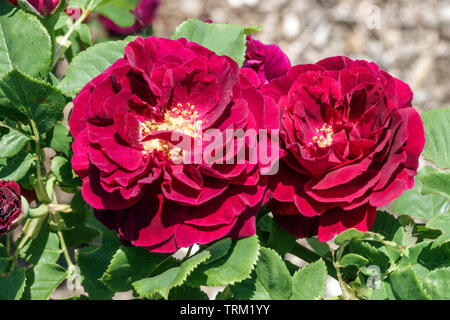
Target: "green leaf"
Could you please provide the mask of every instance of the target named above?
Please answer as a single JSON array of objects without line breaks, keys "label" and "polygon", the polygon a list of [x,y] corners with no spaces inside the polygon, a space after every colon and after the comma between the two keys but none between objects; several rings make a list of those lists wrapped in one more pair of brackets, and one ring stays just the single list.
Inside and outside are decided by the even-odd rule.
[{"label": "green leaf", "polygon": [[188,284],[195,287],[202,285],[211,286],[224,286],[239,282],[249,277],[256,263],[260,246],[256,235],[253,236],[233,241],[232,246],[227,255],[211,263],[200,265],[191,275],[188,280]]},{"label": "green leaf", "polygon": [[393,216],[387,212],[383,211],[377,211],[376,219],[372,228],[370,229],[371,231],[382,235],[386,240],[393,241],[399,245],[403,245],[404,235],[404,231],[399,221]]},{"label": "green leaf", "polygon": [[[387,271],[390,261],[389,256],[381,250],[373,246],[366,242],[358,241],[354,241],[349,244],[349,248],[352,252],[364,257],[369,261],[368,264],[371,265],[375,265],[379,267],[382,272]],[[366,270],[365,267],[362,267],[361,270],[363,272]]]},{"label": "green leaf", "polygon": [[51,161],[51,170],[55,176],[58,182],[62,186],[68,187],[75,186],[81,186],[81,181],[78,177],[74,172],[70,163],[69,160],[64,157],[60,156],[55,156]]},{"label": "green leaf", "polygon": [[411,266],[394,271],[390,276],[390,282],[393,291],[398,298],[402,300],[430,300],[431,298],[425,291],[422,284],[418,278],[416,273]]},{"label": "green leaf", "polygon": [[24,268],[15,267],[8,275],[0,277],[0,300],[18,300],[22,297],[25,287],[26,272]]},{"label": "green leaf", "polygon": [[404,267],[409,265],[413,266],[419,264],[429,270],[432,270],[436,268],[449,267],[450,265],[450,242],[445,243],[440,245],[434,245],[434,242],[429,241],[425,241],[413,246],[408,249],[409,253],[408,256],[403,256],[397,265],[400,267]]},{"label": "green leaf", "polygon": [[412,216],[416,218],[428,220],[432,219],[434,217],[449,211],[450,204],[449,200],[437,194],[422,194],[422,189],[423,185],[420,177],[430,170],[426,167],[419,171],[418,175],[414,179],[415,183],[413,188],[404,192],[401,196],[394,201],[393,211]]},{"label": "green leaf", "polygon": [[[88,2],[92,2],[89,0],[70,0],[70,7],[75,8],[87,8],[87,6]],[[99,0],[95,0],[97,1],[91,1],[97,4],[94,5],[96,5],[101,1]]]},{"label": "green leaf", "polygon": [[135,9],[139,2],[138,0],[101,0],[95,10],[97,12],[105,16],[113,21],[120,27],[124,28],[132,26],[135,22],[135,18],[134,14],[130,11]]},{"label": "green leaf", "polygon": [[6,249],[0,242],[0,274],[1,274],[5,271],[9,264],[10,260],[9,256]]},{"label": "green leaf", "polygon": [[9,133],[3,136],[0,141],[0,158],[7,158],[15,156],[20,152],[31,139],[29,137],[14,129],[10,129]]},{"label": "green leaf", "polygon": [[394,293],[392,292],[392,288],[389,282],[381,281],[379,287],[375,289],[371,289],[370,300],[396,300]]},{"label": "green leaf", "polygon": [[356,229],[352,228],[351,228],[339,234],[335,239],[335,244],[340,245],[342,245],[353,240],[383,240],[384,238],[383,236],[373,232],[362,232]]},{"label": "green leaf", "polygon": [[53,149],[58,152],[63,153],[68,158],[71,150],[71,145],[74,139],[70,135],[69,130],[61,122],[57,122],[54,128],[48,136],[47,139],[47,144]]},{"label": "green leaf", "polygon": [[427,223],[426,227],[432,229],[440,230],[443,233],[433,242],[433,247],[448,241],[450,238],[450,215],[448,214],[444,214],[446,215],[441,215],[436,217],[432,219]]},{"label": "green leaf", "polygon": [[81,283],[91,299],[99,300],[110,299],[113,297],[114,293],[106,287],[104,283],[99,280],[105,272],[113,256],[121,244],[115,232],[111,231],[104,226],[97,220],[94,217],[90,216],[88,226],[96,229],[101,232],[102,238],[101,246],[83,248],[77,251],[77,264],[80,269],[81,275]]},{"label": "green leaf", "polygon": [[224,55],[228,56],[237,62],[241,66],[243,65],[245,57],[246,47],[246,36],[252,33],[261,31],[259,27],[246,27],[229,24],[214,24],[206,23],[196,19],[188,19],[177,27],[171,39],[185,38],[189,41],[195,42],[209,49],[219,55]]},{"label": "green leaf", "polygon": [[115,254],[101,280],[103,282],[112,290],[116,292],[124,292],[132,289],[132,283],[145,277],[149,277],[160,263],[170,256],[170,254],[166,254],[152,253],[142,248],[121,246]]},{"label": "green leaf", "polygon": [[34,158],[32,154],[24,151],[21,151],[18,155],[7,159],[5,164],[3,165],[0,164],[0,179],[5,180],[9,180],[18,181],[26,176],[28,172],[35,162]]},{"label": "green leaf", "polygon": [[39,218],[27,219],[23,229],[24,234],[30,238],[31,239],[35,239],[44,225],[47,220],[48,215],[44,215],[40,217]]},{"label": "green leaf", "polygon": [[445,172],[433,171],[435,172],[430,172],[420,177],[421,180],[423,184],[422,194],[426,194],[431,193],[435,193],[447,198],[450,201],[450,172]]},{"label": "green leaf", "polygon": [[322,299],[325,293],[326,288],[327,270],[326,266],[323,260],[321,259],[297,271],[294,275],[292,280],[292,284],[293,293],[290,299],[293,300],[315,300]]},{"label": "green leaf", "polygon": [[438,108],[422,113],[421,116],[424,126],[426,143],[423,152],[423,154],[426,158],[435,162],[437,166],[443,169],[447,169],[450,168],[450,138],[448,134],[450,130],[450,108]]},{"label": "green leaf", "polygon": [[0,80],[0,88],[4,93],[10,102],[10,106],[26,116],[26,118],[34,121],[40,134],[45,133],[54,127],[57,121],[63,117],[63,110],[68,100],[59,90],[44,82],[39,81],[28,76],[17,69],[7,72]]},{"label": "green leaf", "polygon": [[314,252],[323,257],[331,252],[330,249],[329,245],[325,242],[319,242],[317,238],[315,237],[311,238],[307,238],[306,240],[309,245],[310,245]]},{"label": "green leaf", "polygon": [[423,281],[426,292],[430,295],[433,300],[450,300],[450,267],[446,267],[448,268],[443,268],[434,270],[427,274]]},{"label": "green leaf", "polygon": [[65,76],[58,86],[62,91],[73,96],[79,92],[85,85],[108,68],[116,61],[124,56],[124,50],[126,46],[133,38],[129,40],[111,41],[100,43],[88,48],[75,57],[67,69],[67,72]]},{"label": "green leaf", "polygon": [[259,258],[255,270],[257,276],[259,281],[273,300],[285,300],[291,295],[292,289],[292,280],[288,269],[282,259],[274,250],[266,248],[261,248]]},{"label": "green leaf", "polygon": [[79,34],[80,39],[83,43],[85,45],[89,47],[90,46],[92,46],[92,39],[90,29],[87,24],[81,24],[77,30],[78,36]]},{"label": "green leaf", "polygon": [[22,248],[19,253],[21,257],[25,259],[29,263],[35,265],[43,263],[56,263],[58,260],[61,254],[59,243],[59,238],[56,233],[51,232],[47,223],[40,231],[36,238],[32,240],[27,242]]},{"label": "green leaf", "polygon": [[272,299],[270,295],[258,278],[254,269],[251,273],[250,277],[238,283],[236,283],[230,286],[231,290],[233,294],[233,298],[237,300],[270,300]]},{"label": "green leaf", "polygon": [[36,266],[32,268],[27,271],[27,281],[26,279],[27,286],[22,299],[31,300],[47,300],[50,296],[53,291],[67,278],[68,274],[66,270],[59,265],[52,263],[41,263]]},{"label": "green leaf", "polygon": [[212,245],[205,249],[210,252],[211,256],[204,263],[205,265],[213,262],[223,257],[228,253],[230,249],[232,244],[232,240],[230,238],[226,238],[216,242]]},{"label": "green leaf", "polygon": [[267,241],[267,246],[273,249],[279,253],[283,257],[287,253],[295,246],[296,238],[287,232],[282,228],[279,225],[273,218],[272,220],[272,226],[271,231],[268,242]]},{"label": "green leaf", "polygon": [[339,262],[340,265],[344,267],[350,265],[354,265],[360,267],[364,266],[369,262],[367,259],[360,255],[352,253],[350,253],[345,255],[344,255]]},{"label": "green leaf", "polygon": [[174,288],[170,291],[169,300],[209,300],[208,296],[204,292],[199,289],[201,288],[194,288],[183,285]]},{"label": "green leaf", "polygon": [[29,75],[35,77],[46,78],[51,66],[52,52],[52,46],[50,37],[46,29],[36,17],[21,10],[18,10],[6,1],[0,1],[0,76],[5,73],[15,68],[17,68]]},{"label": "green leaf", "polygon": [[147,278],[134,282],[133,286],[139,295],[145,298],[150,298],[157,294],[161,295],[163,298],[167,299],[172,288],[179,286],[185,282],[189,274],[200,264],[205,261],[210,257],[210,253],[205,250],[184,261],[180,266],[169,269],[158,275],[153,277]]}]

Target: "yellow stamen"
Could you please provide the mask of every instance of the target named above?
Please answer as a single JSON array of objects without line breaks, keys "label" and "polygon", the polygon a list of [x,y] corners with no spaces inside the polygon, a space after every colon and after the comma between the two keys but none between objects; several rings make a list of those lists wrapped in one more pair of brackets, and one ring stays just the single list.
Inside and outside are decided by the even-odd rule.
[{"label": "yellow stamen", "polygon": [[[162,122],[151,121],[145,121],[141,123],[140,130],[141,139],[143,139],[151,133],[161,131],[176,131],[192,137],[197,138],[201,136],[203,122],[199,118],[198,112],[194,111],[195,105],[188,103],[184,106],[178,102],[177,107],[167,110],[164,114],[164,118]],[[168,141],[159,139],[153,139],[143,142],[143,153],[149,154],[156,150],[164,152],[169,159],[176,160],[181,160],[186,152],[181,148],[174,145]]]},{"label": "yellow stamen", "polygon": [[320,148],[324,148],[331,145],[333,141],[333,138],[334,134],[332,126],[327,124],[328,123],[324,123],[322,127],[319,129],[320,128],[315,128],[315,132],[319,134],[312,137],[312,142],[309,143],[309,145],[317,144]]}]

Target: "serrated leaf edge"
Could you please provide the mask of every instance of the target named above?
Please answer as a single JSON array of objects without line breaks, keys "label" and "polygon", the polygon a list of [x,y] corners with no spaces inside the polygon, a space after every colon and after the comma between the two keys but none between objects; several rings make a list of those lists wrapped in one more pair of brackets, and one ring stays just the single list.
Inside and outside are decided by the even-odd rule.
[{"label": "serrated leaf edge", "polygon": [[[192,272],[200,265],[210,258],[211,254],[207,251],[203,251],[199,253],[205,252],[209,253],[203,258],[194,266],[193,266],[192,270],[188,271],[183,279],[177,283],[176,283],[168,288],[168,292],[167,296],[162,294],[158,289],[155,289],[149,292],[145,293],[138,289],[135,284],[138,282],[150,278],[139,279],[141,280],[136,281],[132,284],[134,288],[139,295],[144,298],[150,299],[151,298],[157,293],[167,300],[171,289],[182,285],[187,279]],[[184,262],[177,267],[174,268],[180,268]],[[163,272],[163,273],[169,270],[171,269],[169,269]],[[189,261],[190,260],[186,260],[185,262]]]}]

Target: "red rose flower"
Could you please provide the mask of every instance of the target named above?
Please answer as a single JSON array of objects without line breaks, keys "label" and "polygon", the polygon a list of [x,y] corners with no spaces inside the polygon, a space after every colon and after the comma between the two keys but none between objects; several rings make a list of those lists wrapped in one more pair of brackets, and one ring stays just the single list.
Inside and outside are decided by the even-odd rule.
[{"label": "red rose flower", "polygon": [[380,69],[376,64],[363,61],[354,61],[344,57],[332,57],[311,65],[299,65],[291,68],[286,76],[280,78],[263,87],[261,91],[266,97],[267,103],[276,103],[282,111],[280,134],[283,145],[288,154],[282,161],[278,175],[272,181],[273,198],[269,206],[280,225],[297,237],[310,237],[317,234],[320,241],[327,241],[346,229],[353,228],[366,231],[373,225],[377,207],[384,205],[401,195],[403,191],[413,187],[419,157],[424,145],[424,130],[419,114],[411,107],[412,93],[408,85]]},{"label": "red rose flower", "polygon": [[[266,189],[264,177],[260,176],[258,162],[245,161],[235,164],[220,164],[221,157],[210,162],[180,163],[191,151],[178,147],[174,134],[194,140],[214,128],[222,133],[229,129],[257,129],[265,126],[263,115],[273,118],[265,108],[264,98],[255,89],[259,82],[256,73],[247,69],[240,72],[237,63],[225,56],[220,56],[201,46],[183,39],[173,40],[150,37],[146,39],[139,38],[126,46],[124,59],[120,59],[102,74],[86,85],[76,98],[70,121],[70,128],[75,140],[73,146],[73,168],[83,181],[82,192],[86,201],[95,208],[96,217],[110,228],[116,230],[124,242],[156,252],[172,252],[181,247],[187,247],[195,243],[204,244],[226,236],[236,238],[249,236],[255,233],[255,216],[261,206]],[[192,149],[206,155],[212,143],[202,142],[199,149],[195,143]],[[224,149],[228,139],[217,150]],[[227,159],[236,155],[232,150]],[[243,145],[248,149],[250,145],[247,141]]]},{"label": "red rose flower", "polygon": [[12,181],[6,181],[0,180],[0,234],[6,233],[13,229],[16,225],[22,214],[22,205],[20,187],[19,185]]},{"label": "red rose flower", "polygon": [[132,11],[135,16],[135,22],[133,26],[123,28],[118,26],[118,25],[109,19],[103,16],[100,16],[100,19],[106,28],[111,32],[117,34],[127,35],[136,33],[138,31],[149,28],[152,24],[156,16],[156,13],[159,6],[161,0],[140,0],[138,6]]},{"label": "red rose flower", "polygon": [[[51,15],[55,10],[61,1],[62,0],[23,0],[23,2],[25,2],[35,10],[35,13],[43,17],[45,17]],[[12,5],[18,6],[18,0],[8,0]]]},{"label": "red rose flower", "polygon": [[281,50],[279,46],[274,44],[266,45],[249,35],[247,38],[247,48],[244,65],[245,68],[250,68],[257,72],[261,82],[261,84],[265,84],[272,80],[285,75],[291,66],[290,61],[286,54]]}]

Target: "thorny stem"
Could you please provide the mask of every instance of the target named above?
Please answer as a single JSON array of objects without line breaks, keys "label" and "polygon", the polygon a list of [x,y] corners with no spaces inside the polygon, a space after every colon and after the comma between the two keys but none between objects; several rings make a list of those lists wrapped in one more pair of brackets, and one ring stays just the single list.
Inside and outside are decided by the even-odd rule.
[{"label": "thorny stem", "polygon": [[357,299],[345,281],[343,280],[342,275],[340,271],[339,261],[342,254],[343,250],[342,248],[346,246],[343,246],[339,248],[337,255],[337,260],[336,262],[335,255],[335,254],[333,250],[331,251],[332,255],[333,264],[336,270],[337,278],[338,281],[340,285],[342,292],[342,296],[344,300],[357,300]]},{"label": "thorny stem", "polygon": [[193,246],[190,246],[188,249],[186,254],[183,260],[185,260],[189,258],[190,257]]},{"label": "thorny stem", "polygon": [[[59,229],[58,224],[57,212],[50,210],[50,215],[54,222],[57,227],[57,234],[59,238],[61,248],[63,252],[66,262],[68,266],[69,275],[72,275],[75,270],[76,270],[75,266],[72,262],[68,251],[64,237],[61,230]],[[58,205],[58,203],[56,195],[53,190],[52,200],[52,204],[54,205]]]},{"label": "thorny stem", "polygon": [[40,143],[40,139],[39,132],[37,128],[37,126],[34,120],[32,120],[30,121],[31,125],[31,129],[33,134],[33,138],[35,142],[36,146],[36,153],[38,154],[37,161],[37,173],[38,177],[42,176],[42,172],[40,152],[41,152]]},{"label": "thorny stem", "polygon": [[89,15],[90,13],[90,8],[92,4],[92,0],[88,5],[86,9],[82,8],[82,13],[78,20],[69,27],[69,29],[62,39],[58,41],[58,43],[56,47],[55,47],[53,63],[52,64],[52,68],[55,66],[66,51],[70,46],[70,44],[71,44],[69,40],[74,31],[78,29],[78,28],[85,20]]}]

